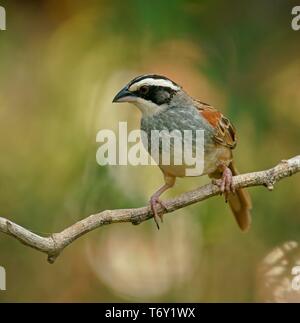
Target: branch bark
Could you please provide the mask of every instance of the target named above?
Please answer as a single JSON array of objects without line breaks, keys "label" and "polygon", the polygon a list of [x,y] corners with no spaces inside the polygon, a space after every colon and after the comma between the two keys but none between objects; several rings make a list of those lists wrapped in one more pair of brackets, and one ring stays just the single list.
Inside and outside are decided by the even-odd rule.
[{"label": "branch bark", "polygon": [[[153,217],[150,207],[145,207],[130,209],[106,210],[96,214],[91,215],[76,223],[59,233],[55,233],[47,237],[40,236],[17,224],[5,218],[0,217],[0,232],[4,233],[15,238],[25,245],[35,249],[48,255],[48,262],[53,263],[63,250],[75,240],[85,234],[102,226],[114,223],[130,222],[135,225],[137,225]],[[269,190],[273,190],[275,183],[284,178],[292,175],[300,171],[300,155],[290,159],[282,161],[276,166],[267,170],[235,176],[233,180],[236,188],[265,185]],[[176,210],[220,194],[220,190],[218,186],[213,184],[207,184],[195,190],[183,194],[177,197],[164,202],[167,209],[166,213],[170,213]],[[164,211],[160,207],[159,212]]]}]

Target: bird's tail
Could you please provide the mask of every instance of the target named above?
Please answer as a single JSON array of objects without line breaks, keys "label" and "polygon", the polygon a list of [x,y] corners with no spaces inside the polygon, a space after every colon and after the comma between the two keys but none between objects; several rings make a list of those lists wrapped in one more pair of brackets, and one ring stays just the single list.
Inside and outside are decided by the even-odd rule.
[{"label": "bird's tail", "polygon": [[[228,202],[237,222],[241,230],[245,231],[248,230],[251,224],[251,215],[250,211],[252,207],[251,199],[249,193],[245,189],[241,188],[240,188],[236,190],[235,194],[231,193],[228,196]],[[229,167],[232,172],[233,176],[238,175],[238,172],[233,163],[232,161]]]}]

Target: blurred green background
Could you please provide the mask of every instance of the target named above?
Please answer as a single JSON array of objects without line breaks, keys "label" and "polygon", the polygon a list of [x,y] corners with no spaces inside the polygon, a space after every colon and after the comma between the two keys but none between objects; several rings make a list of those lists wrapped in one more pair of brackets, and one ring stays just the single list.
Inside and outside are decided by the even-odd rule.
[{"label": "blurred green background", "polygon": [[[116,92],[134,76],[145,73],[156,73],[166,75],[183,86],[191,95],[217,107],[229,117],[237,128],[239,141],[235,154],[236,164],[241,172],[260,170],[273,166],[279,161],[299,154],[300,124],[300,33],[291,29],[291,11],[296,1],[277,0],[244,2],[240,1],[194,0],[151,1],[137,0],[90,1],[68,0],[12,1],[0,1],[7,11],[7,30],[0,33],[0,214],[35,232],[45,235],[59,231],[90,214],[107,209],[138,207],[146,204],[150,195],[163,181],[158,167],[100,167],[96,162],[96,134],[101,129],[117,129],[119,121],[129,121],[129,130],[139,128],[139,111],[131,105],[113,105],[111,101]],[[294,176],[277,185],[273,194],[261,187],[250,190],[254,202],[252,230],[247,235],[240,232],[222,198],[217,197],[166,216],[162,229],[158,232],[152,220],[135,228],[129,224],[110,225],[84,236],[66,249],[54,265],[48,265],[44,255],[23,246],[14,239],[0,233],[0,264],[7,270],[7,292],[0,292],[0,301],[118,301],[205,301],[276,301],[281,279],[290,279],[289,270],[269,288],[261,264],[273,249],[291,240],[299,241],[300,225],[299,176]],[[208,178],[179,179],[176,187],[163,197],[170,197],[208,182]],[[288,292],[283,301],[290,300]],[[299,247],[294,243],[296,255]]]}]

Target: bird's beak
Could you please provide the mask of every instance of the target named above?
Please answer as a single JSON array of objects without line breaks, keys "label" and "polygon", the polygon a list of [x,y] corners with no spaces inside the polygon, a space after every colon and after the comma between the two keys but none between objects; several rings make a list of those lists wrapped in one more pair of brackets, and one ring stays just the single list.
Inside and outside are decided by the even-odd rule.
[{"label": "bird's beak", "polygon": [[136,101],[136,97],[135,94],[134,94],[128,90],[127,86],[126,86],[115,96],[112,102],[115,103],[128,102],[132,102]]}]

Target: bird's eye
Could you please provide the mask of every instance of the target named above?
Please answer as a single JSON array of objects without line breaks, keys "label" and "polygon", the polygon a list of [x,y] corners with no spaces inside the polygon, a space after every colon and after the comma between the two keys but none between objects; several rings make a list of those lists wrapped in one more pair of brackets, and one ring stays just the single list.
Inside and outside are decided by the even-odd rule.
[{"label": "bird's eye", "polygon": [[146,95],[149,91],[149,87],[147,86],[142,86],[139,91],[140,91],[141,94]]}]

